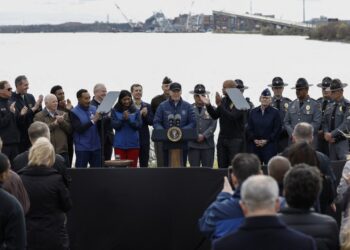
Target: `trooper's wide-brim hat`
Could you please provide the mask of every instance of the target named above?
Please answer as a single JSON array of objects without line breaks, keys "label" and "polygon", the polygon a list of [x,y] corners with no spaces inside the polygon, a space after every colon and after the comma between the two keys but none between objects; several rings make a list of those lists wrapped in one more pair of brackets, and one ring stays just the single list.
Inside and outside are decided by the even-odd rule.
[{"label": "trooper's wide-brim hat", "polygon": [[346,87],[347,87],[348,84],[347,83],[343,83],[338,79],[334,79],[331,84],[329,88],[330,91],[335,91],[340,90]]},{"label": "trooper's wide-brim hat", "polygon": [[236,87],[239,89],[243,89],[244,90],[248,89],[248,87],[244,85],[243,81],[240,79],[236,79],[235,81],[237,85]]},{"label": "trooper's wide-brim hat", "polygon": [[210,92],[206,91],[205,86],[202,84],[197,84],[194,88],[194,90],[189,92],[190,94],[197,95],[203,95],[210,94]]},{"label": "trooper's wide-brim hat", "polygon": [[276,87],[279,88],[284,87],[289,85],[286,83],[284,83],[283,79],[280,77],[276,77],[272,80],[272,84],[269,84],[268,87],[272,87],[272,88]]},{"label": "trooper's wide-brim hat", "polygon": [[268,84],[268,87],[273,87],[271,88],[278,87],[276,88],[280,87],[284,87],[289,85],[286,83],[281,82],[283,83],[279,84]]},{"label": "trooper's wide-brim hat", "polygon": [[313,84],[309,84],[306,80],[305,78],[299,78],[296,83],[295,87],[290,88],[292,89],[296,89],[295,90],[301,89],[305,89],[311,87],[309,86],[313,86]]},{"label": "trooper's wide-brim hat", "polygon": [[330,85],[327,86],[327,85],[323,83],[319,83],[315,85],[318,87],[323,88],[329,88]]},{"label": "trooper's wide-brim hat", "polygon": [[332,79],[329,77],[324,77],[321,83],[319,83],[315,86],[322,88],[326,88],[325,89],[329,88],[332,82]]}]

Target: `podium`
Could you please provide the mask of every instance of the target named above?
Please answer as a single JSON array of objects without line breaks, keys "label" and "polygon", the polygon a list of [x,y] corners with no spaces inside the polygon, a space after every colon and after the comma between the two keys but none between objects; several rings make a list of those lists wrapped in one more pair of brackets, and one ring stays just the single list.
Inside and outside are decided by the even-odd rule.
[{"label": "podium", "polygon": [[187,142],[192,140],[196,140],[198,138],[197,129],[183,129],[174,126],[167,129],[154,129],[152,132],[152,140],[156,142],[163,142],[164,149],[169,151],[168,155],[169,157],[169,167],[174,167],[172,168],[184,166],[183,157],[183,150],[186,146],[187,149]]}]

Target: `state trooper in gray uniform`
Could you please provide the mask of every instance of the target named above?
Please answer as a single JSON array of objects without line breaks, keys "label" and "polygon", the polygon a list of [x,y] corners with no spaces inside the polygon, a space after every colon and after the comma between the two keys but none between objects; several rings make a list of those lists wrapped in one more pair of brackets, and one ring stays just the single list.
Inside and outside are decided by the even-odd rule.
[{"label": "state trooper in gray uniform", "polygon": [[278,153],[283,152],[284,150],[288,145],[288,139],[289,137],[287,132],[283,124],[284,118],[291,102],[290,98],[284,97],[282,96],[284,88],[284,87],[288,85],[289,84],[284,83],[283,79],[280,77],[274,77],[272,81],[272,83],[267,86],[271,87],[274,94],[273,98],[272,96],[272,101],[271,106],[279,110],[279,113],[281,118],[282,128],[281,133],[278,140],[278,144],[277,147]]},{"label": "state trooper in gray uniform", "polygon": [[290,139],[291,139],[294,128],[298,123],[303,122],[307,122],[313,127],[314,131],[314,136],[313,145],[316,149],[317,143],[317,132],[320,126],[321,122],[321,112],[317,101],[309,97],[308,92],[310,86],[305,78],[299,78],[296,83],[295,87],[291,88],[296,90],[297,99],[291,102],[290,104],[284,120],[284,124],[287,131]]},{"label": "state trooper in gray uniform", "polygon": [[[326,110],[328,105],[329,105],[333,102],[331,98],[331,92],[329,88],[332,81],[331,77],[325,76],[327,77],[324,77],[321,83],[317,84],[317,88],[318,87],[322,88],[322,97],[318,98],[317,101],[319,103],[321,111],[322,117],[322,121],[323,121],[324,115],[325,110]],[[318,131],[318,143],[317,150],[327,155],[329,155],[329,146],[327,141],[325,141],[324,136],[323,122],[322,122],[320,127]]]},{"label": "state trooper in gray uniform", "polygon": [[204,85],[198,83],[194,88],[194,90],[189,93],[193,94],[195,102],[193,106],[195,113],[197,127],[198,139],[195,141],[190,141],[188,144],[188,156],[191,167],[207,167],[212,168],[214,161],[215,146],[214,141],[214,133],[216,129],[217,125],[217,120],[212,119],[200,97],[201,95],[205,96],[211,93],[207,92]]},{"label": "state trooper in gray uniform", "polygon": [[347,139],[342,135],[341,131],[348,133],[348,121],[347,117],[349,113],[350,105],[350,101],[344,98],[343,94],[343,90],[347,85],[346,83],[342,83],[339,79],[334,79],[330,85],[331,97],[334,102],[328,106],[325,112],[324,117],[323,123],[325,132],[324,135],[325,140],[329,143],[329,156],[331,160],[346,160],[346,156],[349,152],[349,145]]}]

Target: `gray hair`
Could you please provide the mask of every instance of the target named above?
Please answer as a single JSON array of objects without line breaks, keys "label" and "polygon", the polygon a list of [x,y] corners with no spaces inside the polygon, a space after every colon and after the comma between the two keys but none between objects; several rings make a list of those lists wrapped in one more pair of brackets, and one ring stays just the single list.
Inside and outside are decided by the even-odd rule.
[{"label": "gray hair", "polygon": [[293,131],[293,137],[295,138],[296,142],[307,141],[307,142],[311,142],[313,138],[314,129],[313,128],[310,124],[305,122],[301,122],[296,125]]},{"label": "gray hair", "polygon": [[44,99],[44,103],[47,104],[50,100],[54,99],[58,100],[57,99],[56,95],[53,94],[49,94],[45,96]]},{"label": "gray hair", "polygon": [[255,175],[250,177],[243,183],[241,191],[241,200],[247,207],[250,212],[254,212],[263,209],[274,209],[275,202],[278,198],[279,193],[279,189],[276,181],[272,177],[268,176],[259,175]]},{"label": "gray hair", "polygon": [[97,83],[94,87],[93,91],[94,93],[94,94],[99,90],[103,88],[106,88],[104,84],[100,83]]}]

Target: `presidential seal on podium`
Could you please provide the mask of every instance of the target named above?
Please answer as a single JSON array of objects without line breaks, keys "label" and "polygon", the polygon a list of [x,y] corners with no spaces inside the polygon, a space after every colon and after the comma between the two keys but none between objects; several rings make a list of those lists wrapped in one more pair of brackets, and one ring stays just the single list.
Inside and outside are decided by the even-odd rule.
[{"label": "presidential seal on podium", "polygon": [[182,136],[182,130],[178,127],[172,127],[168,129],[167,134],[167,138],[172,142],[177,142],[181,140]]}]

